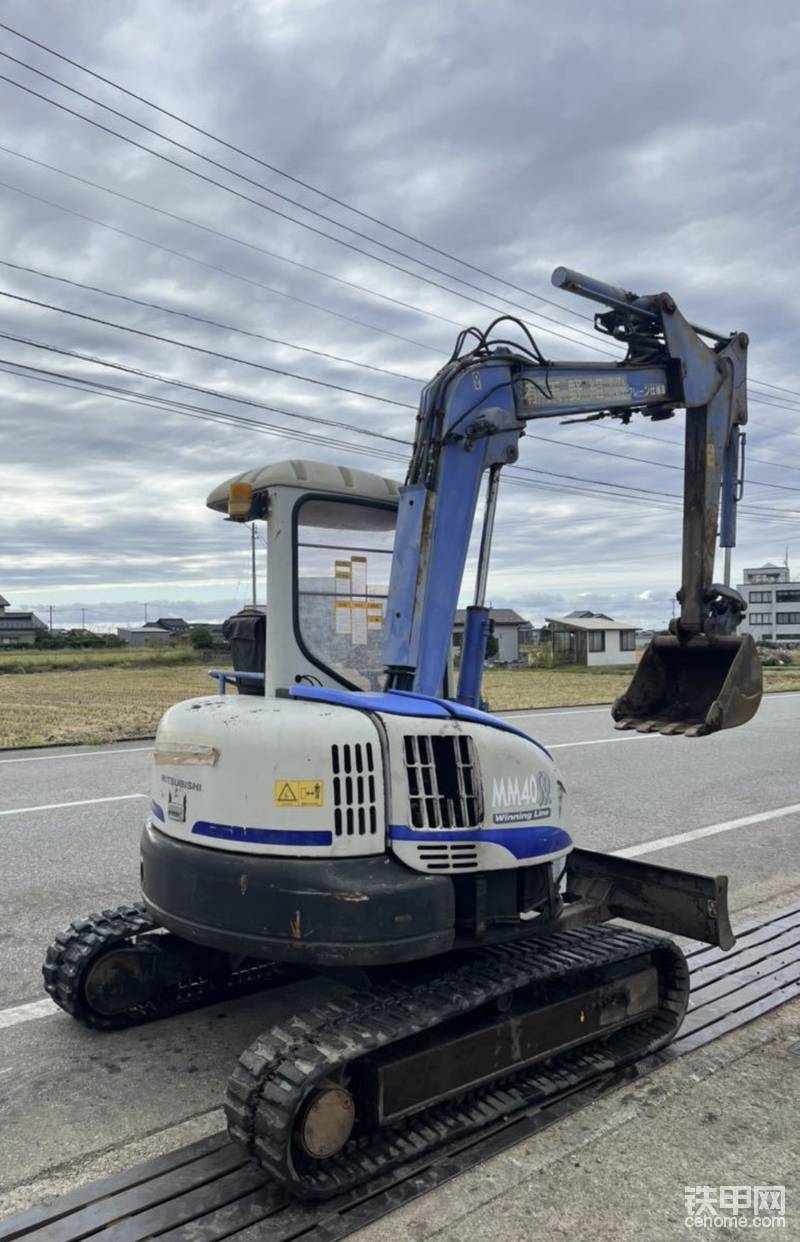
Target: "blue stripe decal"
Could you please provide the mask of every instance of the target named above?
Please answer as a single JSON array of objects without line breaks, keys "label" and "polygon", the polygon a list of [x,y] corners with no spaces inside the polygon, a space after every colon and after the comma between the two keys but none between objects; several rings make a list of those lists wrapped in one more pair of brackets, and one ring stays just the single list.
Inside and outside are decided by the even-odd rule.
[{"label": "blue stripe decal", "polygon": [[460,842],[492,843],[500,845],[519,859],[544,856],[568,850],[572,847],[571,837],[562,829],[554,826],[522,826],[510,828],[484,828],[461,830],[418,830],[402,825],[391,825],[389,829],[390,839],[402,841],[449,843]]},{"label": "blue stripe decal", "polygon": [[283,830],[234,826],[204,821],[196,821],[192,829],[192,834],[219,839],[255,844],[309,847],[310,846],[330,846],[332,842],[332,832],[325,830],[321,831],[305,830]]},{"label": "blue stripe decal", "polygon": [[162,807],[156,802],[153,799],[150,804],[152,813],[162,822],[165,822],[165,816]]}]

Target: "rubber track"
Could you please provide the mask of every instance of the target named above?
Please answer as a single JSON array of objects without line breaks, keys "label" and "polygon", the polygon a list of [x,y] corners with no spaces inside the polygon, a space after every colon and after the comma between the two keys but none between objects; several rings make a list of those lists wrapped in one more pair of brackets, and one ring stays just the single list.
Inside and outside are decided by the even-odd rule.
[{"label": "rubber track", "polygon": [[[161,924],[150,915],[143,904],[138,903],[92,914],[71,924],[67,930],[58,934],[48,948],[42,970],[45,989],[59,1007],[84,1025],[94,1029],[115,1030],[152,1021],[180,1012],[184,1012],[288,980],[286,969],[275,963],[247,960],[220,985],[209,977],[194,975],[172,985],[160,1000],[137,1004],[119,1014],[109,1016],[93,1011],[84,994],[83,982],[90,967],[99,957],[134,938],[155,933],[152,940],[157,944],[162,931]],[[165,941],[172,938],[166,932]]]},{"label": "rubber track", "polygon": [[[528,940],[475,951],[468,962],[414,986],[400,984],[320,1006],[262,1034],[244,1051],[228,1083],[225,1106],[230,1137],[292,1193],[302,1199],[322,1199],[348,1190],[440,1146],[450,1138],[463,1135],[659,1049],[669,1042],[679,1027],[688,1003],[689,981],[686,961],[674,942],[622,929],[598,926],[553,934],[545,940]],[[291,1137],[304,1100],[319,1082],[332,1077],[360,1058],[474,1010],[516,989],[534,986],[546,1004],[585,982],[583,975],[644,954],[651,954],[659,969],[661,1008],[652,1016],[555,1058],[509,1074],[460,1098],[435,1105],[394,1125],[352,1138],[337,1156],[319,1163],[305,1157]]]}]

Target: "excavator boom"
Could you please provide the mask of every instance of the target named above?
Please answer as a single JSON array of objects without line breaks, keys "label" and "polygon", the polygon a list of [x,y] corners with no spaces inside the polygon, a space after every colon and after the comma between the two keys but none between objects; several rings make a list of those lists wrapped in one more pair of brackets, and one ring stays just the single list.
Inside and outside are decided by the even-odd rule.
[{"label": "excavator boom", "polygon": [[454,618],[484,472],[489,478],[474,605],[468,610],[457,699],[477,707],[488,626],[485,592],[498,483],[501,467],[517,460],[519,442],[529,421],[570,416],[630,418],[635,412],[659,420],[686,409],[681,587],[677,593],[680,609],[669,636],[656,638],[645,653],[631,685],[612,708],[619,727],[695,735],[745,723],[756,711],[762,694],[760,665],[751,637],[735,635],[746,605],[728,584],[714,583],[714,562],[722,502],[721,540],[726,547],[735,543],[735,516],[743,426],[746,422],[746,337],[742,332],[725,336],[687,322],[668,293],[640,297],[560,267],[552,283],[610,307],[595,318],[597,331],[627,344],[627,356],[618,363],[553,362],[533,349],[492,343],[488,331],[470,353],[457,353],[423,391],[410,469],[401,494],[383,652],[390,688],[435,695],[442,691]]}]

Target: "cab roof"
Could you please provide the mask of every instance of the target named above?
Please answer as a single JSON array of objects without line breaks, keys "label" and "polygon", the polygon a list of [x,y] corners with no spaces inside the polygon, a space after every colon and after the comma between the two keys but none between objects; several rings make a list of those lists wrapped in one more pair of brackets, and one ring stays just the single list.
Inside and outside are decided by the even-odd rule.
[{"label": "cab roof", "polygon": [[207,497],[207,507],[219,512],[227,512],[229,485],[234,482],[245,482],[251,485],[256,496],[264,493],[273,487],[286,486],[318,493],[329,493],[338,496],[397,503],[399,496],[399,486],[395,481],[367,471],[326,463],[296,459],[260,466],[231,477],[215,487]]}]

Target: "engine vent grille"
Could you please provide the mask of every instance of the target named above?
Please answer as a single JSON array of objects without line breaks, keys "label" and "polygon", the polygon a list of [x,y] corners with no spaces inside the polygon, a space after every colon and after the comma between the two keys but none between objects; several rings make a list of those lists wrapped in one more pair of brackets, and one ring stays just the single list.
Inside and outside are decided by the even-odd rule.
[{"label": "engine vent grille", "polygon": [[445,829],[475,827],[481,823],[480,783],[472,737],[462,735],[406,735],[403,740],[410,801],[411,823],[414,828]]},{"label": "engine vent grille", "polygon": [[427,871],[463,871],[476,870],[478,866],[478,858],[477,843],[448,843],[444,841],[440,844],[417,845],[417,854],[420,865]]},{"label": "engine vent grille", "polygon": [[334,814],[334,832],[337,837],[348,837],[374,835],[378,830],[374,750],[372,743],[334,744],[331,748],[333,777]]}]

